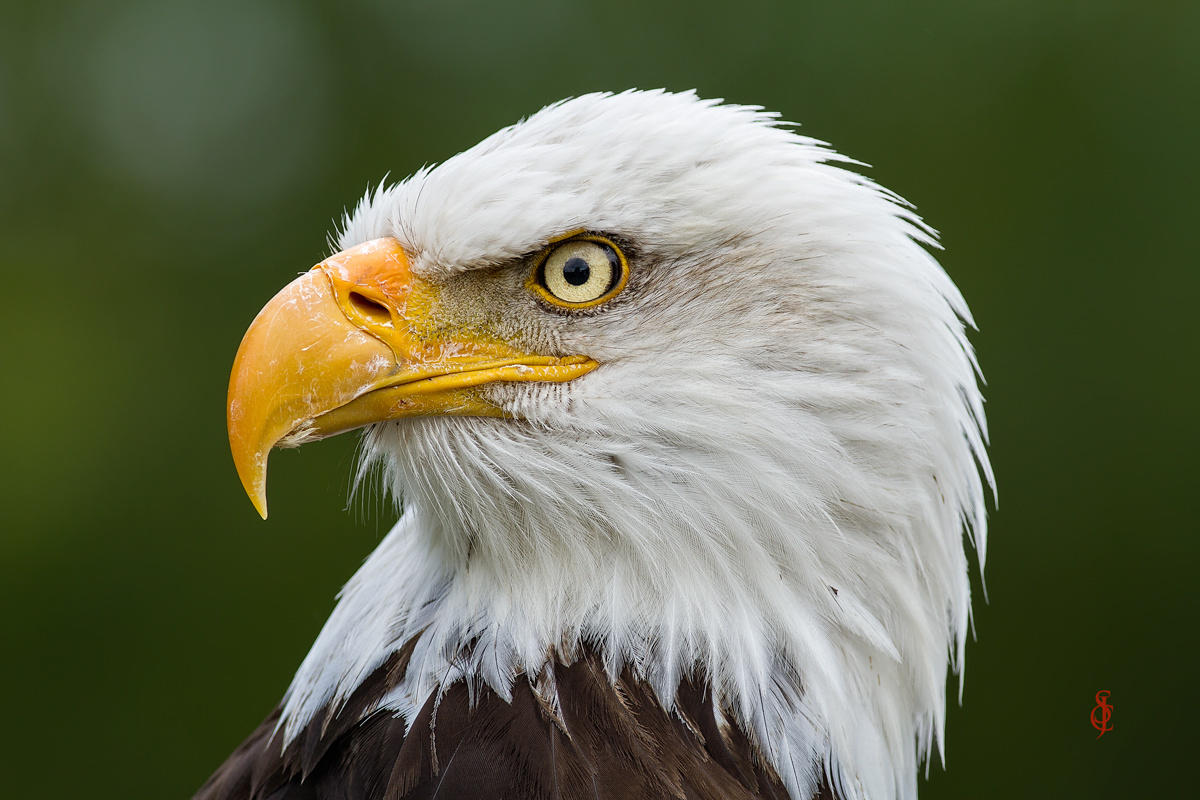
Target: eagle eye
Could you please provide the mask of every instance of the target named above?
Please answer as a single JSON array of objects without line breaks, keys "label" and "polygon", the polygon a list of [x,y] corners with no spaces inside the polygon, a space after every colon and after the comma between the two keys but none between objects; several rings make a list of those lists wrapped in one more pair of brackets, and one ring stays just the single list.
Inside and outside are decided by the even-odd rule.
[{"label": "eagle eye", "polygon": [[584,308],[598,305],[612,298],[624,288],[629,272],[627,260],[617,245],[604,237],[591,234],[583,234],[552,245],[544,250],[537,259],[529,283],[530,288],[547,301],[557,306],[567,308]]}]

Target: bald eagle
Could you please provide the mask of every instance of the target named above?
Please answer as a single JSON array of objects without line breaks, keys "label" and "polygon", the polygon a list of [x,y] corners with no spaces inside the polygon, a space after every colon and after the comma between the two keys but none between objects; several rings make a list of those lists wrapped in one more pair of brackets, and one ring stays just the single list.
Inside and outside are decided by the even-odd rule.
[{"label": "bald eagle", "polygon": [[281,704],[199,790],[198,798],[871,798],[916,798],[918,768],[943,747],[948,668],[961,674],[970,606],[966,537],[984,559],[986,486],[992,483],[968,307],[932,254],[936,236],[902,199],[847,168],[851,161],[755,107],[725,105],[686,93],[631,91],[583,96],[552,105],[440,164],[369,193],[341,224],[336,253],[285,287],[253,321],[236,356],[228,397],[228,433],[242,485],[265,518],[267,455],[273,449],[365,427],[362,474],[377,466],[401,510],[399,521],[347,585]]}]

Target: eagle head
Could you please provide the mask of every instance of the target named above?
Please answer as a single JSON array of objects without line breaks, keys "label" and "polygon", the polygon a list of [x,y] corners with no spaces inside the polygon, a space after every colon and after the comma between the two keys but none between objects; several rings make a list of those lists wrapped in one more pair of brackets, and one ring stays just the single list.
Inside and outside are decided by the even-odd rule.
[{"label": "eagle head", "polygon": [[285,743],[326,710],[341,708],[367,676],[401,647],[411,648],[406,674],[377,704],[411,721],[430,695],[462,680],[508,698],[525,681],[555,705],[546,667],[593,651],[611,676],[634,675],[670,711],[682,681],[703,680],[720,719],[741,727],[795,798],[809,797],[825,777],[844,798],[914,797],[918,765],[942,742],[948,665],[961,670],[970,605],[965,532],[983,557],[985,484],[991,481],[967,305],[932,254],[936,236],[899,197],[845,167],[852,162],[755,107],[724,105],[685,93],[632,92],[583,96],[550,106],[442,163],[369,193],[343,221],[334,254],[285,288],[256,318],[238,353],[229,394],[229,433],[242,482],[264,516],[266,457],[271,448],[364,427],[362,477],[376,467],[403,511],[399,522],[350,583],[288,692],[279,726]]}]

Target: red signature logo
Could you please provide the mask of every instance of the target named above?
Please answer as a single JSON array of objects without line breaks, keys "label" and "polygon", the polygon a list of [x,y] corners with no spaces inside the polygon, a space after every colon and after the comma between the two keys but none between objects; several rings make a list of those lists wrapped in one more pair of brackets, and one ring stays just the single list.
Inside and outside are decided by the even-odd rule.
[{"label": "red signature logo", "polygon": [[1100,690],[1095,695],[1096,704],[1091,711],[1090,720],[1093,727],[1099,731],[1097,740],[1107,732],[1112,731],[1113,727],[1110,723],[1114,706],[1108,703],[1108,699],[1112,693],[1108,690]]}]

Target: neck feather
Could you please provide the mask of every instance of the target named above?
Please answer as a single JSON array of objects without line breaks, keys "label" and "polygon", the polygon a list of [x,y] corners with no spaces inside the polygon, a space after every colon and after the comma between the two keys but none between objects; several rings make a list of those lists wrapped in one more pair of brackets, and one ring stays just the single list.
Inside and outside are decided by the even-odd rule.
[{"label": "neck feather", "polygon": [[[796,798],[811,796],[826,769],[842,797],[915,797],[917,764],[942,736],[947,656],[961,655],[970,597],[959,518],[975,486],[954,483],[964,433],[907,421],[901,432],[877,424],[856,428],[856,404],[841,391],[837,412],[779,399],[769,414],[744,415],[736,391],[726,391],[725,429],[716,437],[708,420],[635,413],[615,428],[602,399],[575,398],[571,416],[605,420],[594,429],[521,426],[494,420],[417,420],[372,431],[367,450],[382,455],[389,482],[404,487],[405,514],[344,590],[336,609],[290,687],[280,725],[287,741],[319,714],[338,709],[362,681],[404,643],[417,639],[405,680],[380,703],[411,721],[430,695],[460,680],[481,683],[508,699],[516,681],[537,681],[553,660],[570,662],[584,647],[596,652],[613,678],[627,671],[649,685],[665,708],[673,708],[681,682],[691,679],[707,683],[717,712],[742,726]],[[760,379],[752,401],[761,410],[765,398],[814,397],[815,387],[780,386],[764,390]],[[781,438],[779,431],[807,431],[802,440]],[[673,407],[660,396],[646,399],[657,409]]]}]

